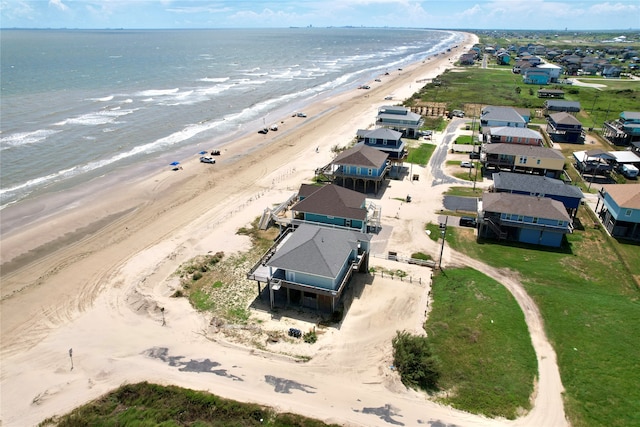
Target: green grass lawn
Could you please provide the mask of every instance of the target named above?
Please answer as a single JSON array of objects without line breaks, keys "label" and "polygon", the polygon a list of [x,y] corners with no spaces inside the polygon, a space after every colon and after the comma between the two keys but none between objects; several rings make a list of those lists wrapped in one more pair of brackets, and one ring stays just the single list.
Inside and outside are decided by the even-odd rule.
[{"label": "green grass lawn", "polygon": [[[543,109],[545,99],[537,98],[537,91],[541,86],[524,84],[521,75],[506,72],[502,69],[482,69],[474,67],[459,70],[455,72],[445,71],[439,78],[441,83],[437,86],[431,83],[426,85],[407,102],[407,106],[416,101],[427,102],[446,102],[449,109],[464,109],[466,104],[500,105],[534,109]],[[616,119],[622,111],[636,111],[640,97],[640,81],[611,79],[607,80],[598,80],[598,84],[604,84],[605,88],[596,88],[572,86],[557,86],[565,91],[565,100],[581,102],[582,111],[575,116],[587,127],[591,127],[595,124],[599,127],[603,121]],[[546,88],[557,88],[549,84]]]},{"label": "green grass lawn", "polygon": [[441,361],[439,386],[444,392],[437,400],[463,410],[495,417],[516,418],[520,412],[531,408],[530,397],[533,391],[534,378],[537,374],[537,362],[522,311],[508,290],[492,279],[470,268],[448,270],[434,277],[432,288],[434,303],[425,327],[434,355]]},{"label": "green grass lawn", "polygon": [[638,246],[623,245],[610,238],[600,229],[593,228],[593,219],[582,209],[579,220],[586,226],[568,236],[568,243],[561,250],[485,241],[478,243],[471,242],[454,229],[447,241],[453,248],[494,266],[511,269],[520,273],[523,285],[536,302],[544,319],[546,331],[557,354],[561,376],[565,390],[565,410],[573,426],[623,426],[640,425],[640,364],[638,354],[640,339],[640,293],[633,276],[639,277],[640,251]]},{"label": "green grass lawn", "polygon": [[408,153],[407,162],[423,166],[427,165],[436,148],[437,145],[424,143],[414,148],[409,148]]}]

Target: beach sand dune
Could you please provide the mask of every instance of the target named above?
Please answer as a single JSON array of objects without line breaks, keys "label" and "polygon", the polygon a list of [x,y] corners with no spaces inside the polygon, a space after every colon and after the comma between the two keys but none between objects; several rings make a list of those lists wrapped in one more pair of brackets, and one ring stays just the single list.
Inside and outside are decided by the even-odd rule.
[{"label": "beach sand dune", "polygon": [[[372,82],[370,90],[353,90],[306,108],[307,118],[283,117],[279,131],[264,135],[250,135],[225,147],[214,168],[196,161],[182,162],[183,169],[107,187],[86,204],[40,220],[33,220],[2,237],[2,374],[1,419],[4,426],[33,425],[52,415],[62,414],[123,384],[144,380],[205,390],[233,399],[255,402],[345,425],[415,425],[429,421],[474,426],[498,426],[504,422],[472,416],[429,402],[423,394],[404,388],[392,366],[391,339],[399,329],[421,334],[429,292],[430,269],[403,264],[408,280],[360,274],[347,294],[348,310],[339,328],[322,328],[317,344],[264,343],[265,350],[238,344],[213,331],[206,315],[195,312],[185,299],[170,298],[178,283],[172,275],[180,264],[194,256],[219,251],[234,253],[249,248],[249,238],[235,234],[269,207],[284,201],[313,176],[313,171],[333,159],[332,146],[347,146],[359,128],[371,127],[378,107],[390,102],[383,98],[406,99],[419,89],[418,81],[437,77],[478,40],[470,34],[458,48],[384,77],[383,83]],[[374,247],[381,253],[391,249],[407,255],[418,250],[436,253],[439,247],[424,234],[423,223],[436,220],[443,189],[432,187],[428,169],[415,167],[420,181],[393,181],[376,200],[383,208],[384,231],[374,237]],[[291,319],[261,309],[252,314],[268,328],[314,327],[314,318]],[[372,257],[371,265],[397,270],[397,263]],[[411,193],[412,204],[398,201]],[[295,355],[311,358],[305,364]]]}]

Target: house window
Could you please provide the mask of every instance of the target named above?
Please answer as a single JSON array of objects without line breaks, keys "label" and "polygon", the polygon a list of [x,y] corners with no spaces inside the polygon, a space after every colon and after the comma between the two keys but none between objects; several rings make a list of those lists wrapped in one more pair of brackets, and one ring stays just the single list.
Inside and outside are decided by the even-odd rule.
[{"label": "house window", "polygon": [[517,221],[521,222],[523,221],[523,217],[522,215],[518,215],[517,220]]},{"label": "house window", "polygon": [[538,222],[538,218],[537,217],[533,217],[532,223],[533,222],[535,224],[539,223]]},{"label": "house window", "polygon": [[525,156],[521,156],[519,160],[519,164],[526,164],[527,162],[527,157]]},{"label": "house window", "polygon": [[369,168],[368,171],[368,175],[371,176],[372,176],[373,172],[371,168]]},{"label": "house window", "polygon": [[631,216],[632,214],[632,209],[627,209],[625,212],[625,216]]},{"label": "house window", "polygon": [[536,164],[539,165],[541,164],[541,159],[537,159]]},{"label": "house window", "polygon": [[513,142],[513,137],[509,136],[506,137],[506,142],[510,143]]}]

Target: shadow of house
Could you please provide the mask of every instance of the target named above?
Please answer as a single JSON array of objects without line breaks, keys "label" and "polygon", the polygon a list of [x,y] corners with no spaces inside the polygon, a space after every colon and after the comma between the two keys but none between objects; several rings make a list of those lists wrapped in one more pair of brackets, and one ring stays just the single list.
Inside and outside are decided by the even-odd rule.
[{"label": "shadow of house", "polygon": [[595,211],[601,220],[606,229],[612,237],[636,241],[640,241],[640,184],[610,184],[608,185],[603,185],[598,195],[598,200]]},{"label": "shadow of house", "polygon": [[584,195],[580,188],[574,185],[570,185],[561,180],[542,176],[504,172],[499,172],[492,175],[493,182],[492,189],[493,192],[507,193],[549,198],[561,202],[573,220],[576,216],[580,205]]},{"label": "shadow of house", "polygon": [[338,185],[367,193],[373,186],[373,192],[377,194],[378,190],[380,189],[392,167],[388,159],[388,154],[382,151],[363,144],[357,144],[357,145],[340,153],[330,164],[316,170],[316,176],[327,180]]},{"label": "shadow of house", "polygon": [[270,251],[271,256],[262,260],[251,270],[247,277],[260,283],[265,283],[268,288],[271,309],[276,308],[276,301],[284,301],[284,307],[297,306],[325,312],[334,312],[354,272],[367,272],[370,242],[370,235],[353,230],[339,229],[305,223],[293,231],[286,232]]},{"label": "shadow of house", "polygon": [[513,241],[530,244],[557,247],[561,246],[565,235],[572,232],[572,221],[564,206],[561,202],[547,198],[507,193],[491,193],[485,192],[479,205],[478,226],[478,238],[484,238]]},{"label": "shadow of house", "polygon": [[583,144],[585,139],[585,135],[582,124],[579,120],[572,115],[566,112],[559,112],[548,115],[547,120],[547,125],[546,130],[550,138],[553,142],[564,143],[576,143]]}]

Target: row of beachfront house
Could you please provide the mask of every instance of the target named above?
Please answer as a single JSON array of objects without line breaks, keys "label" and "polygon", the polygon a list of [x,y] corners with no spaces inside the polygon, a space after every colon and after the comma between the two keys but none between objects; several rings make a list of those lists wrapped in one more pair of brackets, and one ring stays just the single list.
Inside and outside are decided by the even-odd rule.
[{"label": "row of beachfront house", "polygon": [[[274,244],[250,270],[247,277],[257,282],[259,296],[268,295],[271,308],[295,306],[330,312],[336,310],[353,274],[368,271],[372,234],[381,231],[381,208],[367,201],[366,194],[379,193],[394,167],[399,168],[406,157],[403,135],[417,133],[421,120],[396,107],[393,111],[402,118],[394,117],[389,122],[389,108],[381,109],[376,120],[378,128],[357,131],[358,144],[338,154],[329,164],[316,169],[317,178],[323,185],[302,184],[297,193],[276,210],[266,209],[261,224],[276,222],[281,226],[281,234]],[[572,232],[573,222],[583,195],[579,189],[560,180],[565,160],[558,151],[539,145],[539,136],[528,133],[521,135],[505,135],[499,126],[487,134],[494,138],[507,138],[502,142],[485,143],[481,160],[485,169],[495,167],[493,188],[484,194],[478,205],[478,238],[503,239],[549,246],[560,246],[565,234]],[[631,225],[639,215],[629,203],[616,204],[609,192],[602,193],[603,203],[600,213],[609,225],[607,229],[626,238],[636,238],[640,232],[639,227]],[[501,127],[522,130],[527,128],[513,125]],[[512,138],[524,138],[529,144]]]},{"label": "row of beachfront house", "polygon": [[383,106],[378,111],[375,129],[356,131],[358,141],[356,145],[340,153],[328,164],[316,170],[317,179],[324,185],[303,184],[295,195],[275,209],[266,208],[260,223],[264,228],[273,221],[281,226],[281,234],[274,244],[250,270],[247,277],[258,282],[258,294],[268,293],[271,308],[293,306],[309,308],[331,313],[337,309],[340,299],[355,272],[367,272],[371,235],[381,230],[381,208],[373,203],[367,203],[366,194],[379,192],[393,169],[399,167],[408,154],[402,137],[415,137],[422,124],[422,117],[403,107]]}]

